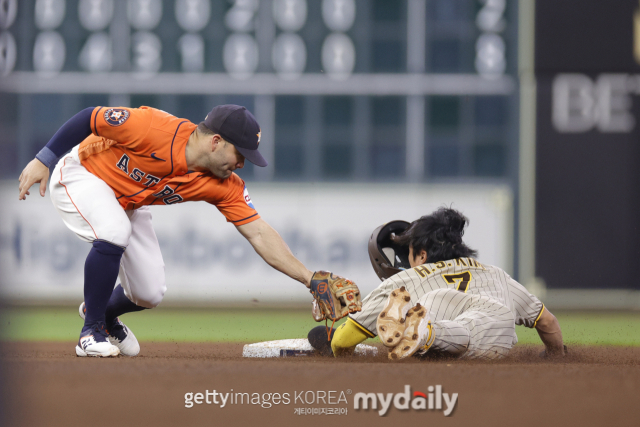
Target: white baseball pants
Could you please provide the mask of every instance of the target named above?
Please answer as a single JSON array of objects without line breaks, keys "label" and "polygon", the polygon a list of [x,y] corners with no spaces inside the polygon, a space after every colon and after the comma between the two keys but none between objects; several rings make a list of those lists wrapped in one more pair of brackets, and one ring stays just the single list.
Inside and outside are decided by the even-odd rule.
[{"label": "white baseball pants", "polygon": [[517,342],[514,316],[510,309],[494,299],[484,296],[467,294],[453,289],[438,289],[425,294],[417,301],[426,307],[431,318],[435,339],[430,349],[460,356],[464,358],[478,358],[493,359],[506,356],[513,345]]},{"label": "white baseball pants", "polygon": [[121,260],[119,276],[125,295],[136,305],[147,308],[153,308],[161,302],[166,290],[164,264],[158,241],[152,226],[152,217],[149,208],[145,206],[133,211],[126,211],[120,206],[112,189],[103,181],[88,171],[81,163],[78,156],[78,146],[60,160],[54,170],[49,187],[52,201],[62,218],[66,226],[82,240],[89,242],[100,240],[108,242],[126,249]]}]

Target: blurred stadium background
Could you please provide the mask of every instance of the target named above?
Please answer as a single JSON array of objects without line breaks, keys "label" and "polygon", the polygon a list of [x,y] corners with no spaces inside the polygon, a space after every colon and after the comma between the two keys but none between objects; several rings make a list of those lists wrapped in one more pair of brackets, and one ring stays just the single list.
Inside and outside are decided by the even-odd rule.
[{"label": "blurred stadium background", "polygon": [[[3,299],[14,305],[79,303],[82,298],[82,267],[89,248],[66,229],[47,198],[31,195],[26,202],[17,202],[17,178],[21,170],[67,119],[86,106],[152,106],[199,123],[215,104],[242,103],[255,114],[262,128],[261,149],[271,164],[263,169],[247,164],[239,174],[245,180],[257,209],[283,236],[295,254],[311,269],[326,268],[356,280],[365,294],[380,283],[369,264],[365,243],[374,227],[393,219],[412,220],[445,204],[462,210],[472,221],[465,237],[483,262],[502,266],[553,309],[640,310],[640,282],[636,276],[640,243],[638,224],[640,201],[638,125],[640,84],[640,3],[636,0],[602,1],[463,0],[0,0],[0,216],[0,279]],[[268,268],[214,208],[202,203],[152,208],[166,264],[168,289],[163,305],[258,307],[307,304],[311,297],[300,285]]]}]

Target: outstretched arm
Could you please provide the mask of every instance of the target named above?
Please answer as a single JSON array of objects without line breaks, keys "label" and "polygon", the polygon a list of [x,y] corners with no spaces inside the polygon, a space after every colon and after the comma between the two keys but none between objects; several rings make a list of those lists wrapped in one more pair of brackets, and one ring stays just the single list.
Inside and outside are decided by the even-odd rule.
[{"label": "outstretched arm", "polygon": [[19,178],[19,200],[24,200],[26,195],[30,195],[29,188],[36,183],[40,183],[40,195],[44,197],[46,190],[46,186],[49,179],[49,168],[66,152],[81,142],[92,133],[90,125],[91,117],[94,108],[90,107],[83,110],[74,116],[63,125],[56,133],[47,144],[25,168]]},{"label": "outstretched arm", "polygon": [[535,327],[542,341],[545,345],[547,354],[552,356],[557,355],[565,355],[561,329],[557,318],[550,312],[545,307],[537,322]]},{"label": "outstretched arm", "polygon": [[260,256],[271,266],[275,269],[304,284],[309,287],[313,273],[304,266],[292,253],[289,248],[278,233],[267,222],[262,219],[258,219],[247,224],[237,226],[238,231],[246,238]]}]

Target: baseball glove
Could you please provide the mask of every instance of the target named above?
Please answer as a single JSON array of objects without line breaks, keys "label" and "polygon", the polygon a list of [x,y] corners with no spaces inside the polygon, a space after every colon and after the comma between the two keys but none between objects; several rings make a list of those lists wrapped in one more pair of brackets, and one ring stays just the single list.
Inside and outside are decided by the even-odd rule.
[{"label": "baseball glove", "polygon": [[327,271],[318,271],[313,274],[311,281],[310,291],[314,297],[312,312],[314,319],[318,322],[324,320],[330,320],[334,322],[346,316],[350,313],[354,313],[361,310],[362,304],[359,289],[355,283],[347,279]]}]

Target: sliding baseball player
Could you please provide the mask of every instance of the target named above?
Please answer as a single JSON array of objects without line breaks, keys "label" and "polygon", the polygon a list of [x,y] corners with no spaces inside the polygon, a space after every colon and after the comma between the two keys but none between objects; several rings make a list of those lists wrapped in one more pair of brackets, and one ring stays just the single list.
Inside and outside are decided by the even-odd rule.
[{"label": "sliding baseball player", "polygon": [[[442,208],[409,224],[403,221],[395,221],[384,225],[375,230],[370,240],[369,251],[373,266],[380,278],[385,280],[363,300],[362,311],[348,315],[348,320],[334,331],[330,344],[333,354],[337,356],[350,353],[357,344],[377,335],[389,351],[389,359],[397,360],[428,352],[449,354],[457,357],[492,359],[505,356],[517,341],[515,326],[520,325],[536,329],[546,348],[545,355],[564,355],[566,349],[563,345],[561,329],[557,320],[539,300],[500,268],[480,263],[475,258],[477,253],[464,244],[462,238],[468,219],[454,209]],[[309,338],[312,344],[320,342],[312,333]]]}]

